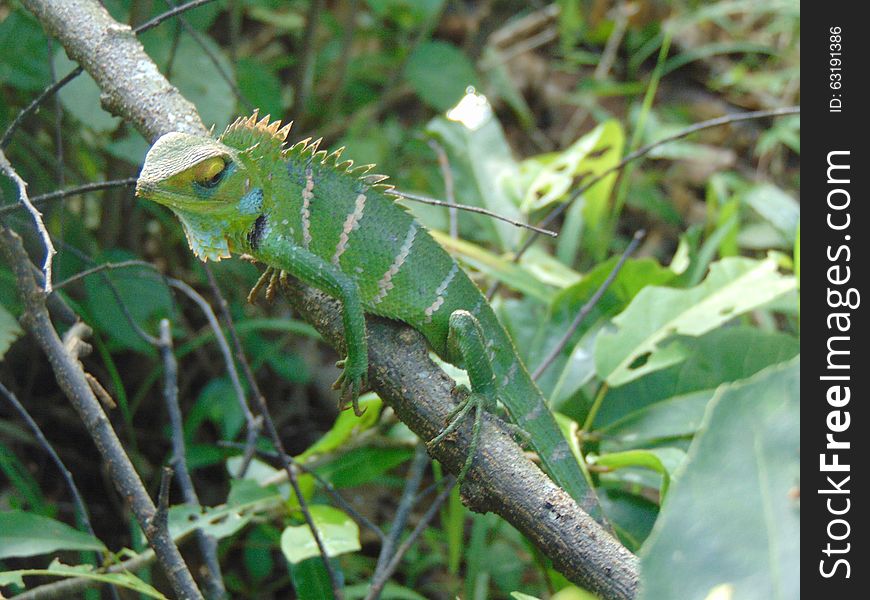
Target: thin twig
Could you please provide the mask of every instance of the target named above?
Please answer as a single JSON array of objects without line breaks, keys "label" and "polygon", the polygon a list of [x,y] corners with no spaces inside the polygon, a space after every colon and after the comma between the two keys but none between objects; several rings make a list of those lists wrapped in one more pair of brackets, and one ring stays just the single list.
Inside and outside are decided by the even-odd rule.
[{"label": "thin twig", "polygon": [[103,263],[75,274],[54,285],[54,290],[59,289],[71,283],[102,271],[135,267],[142,267],[156,272],[160,274],[155,265],[146,261],[138,260],[128,260],[115,263]]},{"label": "thin twig", "polygon": [[[98,191],[123,186],[134,186],[138,178],[132,177],[122,179],[88,183],[65,190],[61,190],[30,197],[31,203],[35,206],[40,206],[46,202],[71,196],[79,195],[94,191]],[[0,207],[0,216],[13,211],[24,208],[18,203]]]},{"label": "thin twig", "polygon": [[172,278],[167,278],[169,285],[177,289],[194,301],[206,317],[211,328],[215,335],[217,343],[223,357],[239,405],[247,419],[254,420],[246,395],[242,387],[233,357],[228,344],[216,316],[209,303],[197,292],[185,282]]},{"label": "thin twig", "polygon": [[397,569],[402,558],[416,541],[435,516],[443,503],[449,496],[456,483],[455,479],[451,477],[451,481],[434,500],[432,504],[424,514],[411,533],[399,547],[386,567],[377,575],[373,579],[371,586],[365,600],[373,600],[379,598],[388,580]]},{"label": "thin twig", "polygon": [[[201,505],[187,466],[182,416],[178,396],[178,365],[174,354],[169,320],[164,318],[160,322],[160,343],[158,347],[164,366],[164,398],[170,423],[173,454],[172,460],[177,482],[185,502],[200,511]],[[207,534],[201,529],[197,529],[195,535],[206,569],[205,585],[207,597],[211,600],[220,599],[226,597],[217,551],[217,540],[212,536]]]},{"label": "thin twig", "polygon": [[634,252],[646,233],[644,230],[638,230],[626,249],[603,283],[582,307],[562,337],[532,373],[532,379],[537,380],[544,371],[548,368],[567,345],[569,341],[591,310],[595,306],[614,280],[630,255]]},{"label": "thin twig", "polygon": [[558,237],[557,233],[546,229],[511,219],[488,210],[478,207],[441,201],[424,196],[406,192],[400,191],[396,189],[389,189],[385,193],[421,203],[437,206],[442,206],[454,209],[459,209],[488,216],[505,222],[515,226],[532,230],[536,234],[541,234],[553,237]]},{"label": "thin twig", "polygon": [[[800,114],[800,105],[775,109],[749,112],[723,116],[694,124],[669,136],[641,147],[625,156],[620,162],[596,175],[579,187],[566,202],[560,204],[538,223],[539,227],[546,228],[588,190],[609,175],[620,170],[633,161],[639,159],[658,147],[685,137],[702,130],[743,121],[783,116],[796,114]],[[534,231],[513,257],[513,262],[518,262],[524,254],[533,244],[537,240],[538,233]],[[500,282],[496,282],[487,292],[487,298],[491,299],[495,294],[500,286]]]},{"label": "thin twig", "polygon": [[388,534],[384,540],[379,554],[373,578],[377,579],[392,559],[395,547],[398,543],[414,504],[425,470],[429,463],[429,459],[422,444],[418,444],[412,461],[408,469],[405,486]]},{"label": "thin twig", "polygon": [[458,213],[456,205],[454,189],[454,181],[452,172],[447,154],[442,145],[436,139],[429,139],[428,144],[433,150],[436,153],[445,188],[445,195],[447,199],[449,220],[449,235],[454,239],[458,238]]},{"label": "thin twig", "polygon": [[215,0],[193,0],[184,4],[177,6],[166,12],[134,28],[133,32],[138,35],[157,26],[163,22],[177,15],[211,2]]},{"label": "thin twig", "polygon": [[39,233],[46,251],[42,269],[44,276],[43,288],[45,294],[50,294],[52,290],[52,260],[56,252],[50,236],[42,219],[42,213],[31,203],[27,193],[27,183],[21,178],[8,160],[4,152],[0,148],[0,168],[18,187],[20,202],[30,213],[35,223],[36,228]]},{"label": "thin twig", "polygon": [[[203,265],[212,293],[217,300],[221,315],[232,340],[236,358],[249,385],[252,393],[256,396],[261,395],[260,389],[243,349],[230,312],[228,303],[224,297],[209,265],[205,262]],[[236,477],[243,478],[256,451],[256,442],[262,431],[263,425],[261,417],[255,417],[249,407],[243,413],[246,420],[246,440],[242,463]]]}]

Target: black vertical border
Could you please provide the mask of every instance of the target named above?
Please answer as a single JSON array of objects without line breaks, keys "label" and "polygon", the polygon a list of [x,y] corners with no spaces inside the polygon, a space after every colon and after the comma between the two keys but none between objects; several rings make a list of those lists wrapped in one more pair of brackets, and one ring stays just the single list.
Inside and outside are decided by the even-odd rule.
[{"label": "black vertical border", "polygon": [[[802,377],[801,562],[801,586],[807,598],[866,598],[870,567],[866,562],[866,504],[868,481],[867,459],[869,434],[866,379],[870,376],[870,351],[866,346],[864,308],[868,262],[867,240],[870,235],[864,204],[870,199],[867,182],[870,178],[867,145],[870,86],[870,22],[861,14],[864,2],[802,2],[802,88],[802,161],[801,276],[801,334],[803,350]],[[851,288],[861,295],[859,303],[851,292],[854,307],[836,306],[839,292],[846,296]],[[823,471],[822,461],[831,464],[836,453],[838,464],[850,466],[848,471]],[[851,168],[831,171],[832,179],[849,179],[848,183],[829,183],[829,160]],[[849,442],[849,448],[828,448],[828,433],[837,443]],[[849,387],[849,402],[844,403],[845,390],[830,392],[832,385]],[[840,56],[831,37],[840,27]],[[848,350],[849,354],[830,355],[829,345],[839,351]],[[829,196],[834,205],[849,205],[836,211],[829,206]],[[840,365],[839,370],[828,367],[829,358]],[[833,81],[840,81],[843,87],[834,90]],[[848,318],[830,316],[834,313],[848,314]],[[849,508],[841,516],[831,513]],[[839,375],[843,380],[822,378]],[[837,329],[848,324],[848,332]],[[837,113],[837,99],[843,104]],[[840,66],[831,58],[842,59]]]}]

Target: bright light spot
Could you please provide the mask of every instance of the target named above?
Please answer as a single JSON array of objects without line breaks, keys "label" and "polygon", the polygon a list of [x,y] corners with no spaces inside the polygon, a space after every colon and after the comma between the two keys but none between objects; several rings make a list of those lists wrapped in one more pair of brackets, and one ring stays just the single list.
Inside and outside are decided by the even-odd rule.
[{"label": "bright light spot", "polygon": [[446,114],[447,118],[453,121],[459,122],[472,131],[476,130],[482,126],[492,115],[492,109],[486,97],[482,94],[478,94],[473,86],[469,86],[466,90],[466,93],[456,106],[449,110]]}]

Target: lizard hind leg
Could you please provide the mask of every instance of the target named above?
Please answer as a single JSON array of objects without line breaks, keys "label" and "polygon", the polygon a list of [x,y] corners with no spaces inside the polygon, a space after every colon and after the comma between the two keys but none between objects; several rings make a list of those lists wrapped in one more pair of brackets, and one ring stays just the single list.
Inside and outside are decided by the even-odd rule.
[{"label": "lizard hind leg", "polygon": [[468,456],[458,476],[460,484],[471,467],[479,445],[483,412],[494,410],[497,403],[497,394],[494,376],[481,325],[471,313],[463,310],[457,310],[452,313],[449,319],[448,348],[455,361],[464,366],[468,374],[471,386],[471,393],[466,392],[465,397],[449,415],[447,425],[428,445],[436,445],[456,430],[470,411],[474,410],[474,418]]}]

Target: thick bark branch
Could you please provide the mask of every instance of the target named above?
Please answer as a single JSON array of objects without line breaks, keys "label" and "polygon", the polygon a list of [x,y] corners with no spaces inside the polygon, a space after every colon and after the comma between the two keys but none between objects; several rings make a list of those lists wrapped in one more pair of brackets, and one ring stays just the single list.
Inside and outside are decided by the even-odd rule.
[{"label": "thick bark branch", "polygon": [[[567,577],[607,598],[626,599],[636,596],[638,578],[637,559],[585,513],[529,459],[504,430],[497,419],[487,416],[483,425],[482,440],[476,459],[463,487],[463,499],[472,510],[497,512],[536,544]],[[115,23],[94,1],[76,0],[61,3],[43,0],[24,0],[51,32],[57,35],[73,58],[81,63],[105,91],[104,105],[129,121],[149,140],[172,130],[205,132],[192,106],[161,76],[126,27]],[[374,318],[368,320],[369,344],[369,377],[374,388],[420,438],[429,441],[441,430],[454,403],[452,380],[429,359],[422,336],[406,326]],[[336,302],[318,292],[300,285],[288,290],[289,299],[302,316],[317,327],[329,343],[341,349],[343,342],[342,320]],[[468,453],[469,429],[460,427],[459,434],[429,452],[455,474],[459,471]],[[115,43],[122,49],[107,49]]]}]

